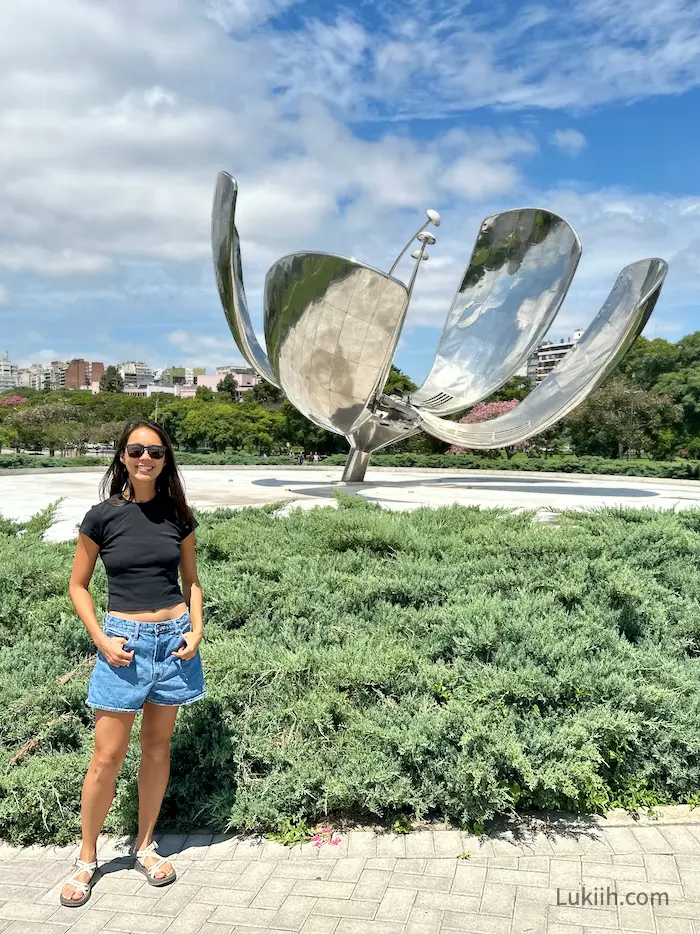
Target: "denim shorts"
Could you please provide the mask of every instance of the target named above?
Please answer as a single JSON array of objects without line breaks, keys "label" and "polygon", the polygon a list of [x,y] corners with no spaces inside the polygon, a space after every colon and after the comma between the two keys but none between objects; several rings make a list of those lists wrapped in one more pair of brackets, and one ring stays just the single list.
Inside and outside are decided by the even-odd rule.
[{"label": "denim shorts", "polygon": [[128,640],[123,646],[125,651],[135,651],[132,660],[128,666],[115,667],[109,664],[103,654],[98,651],[98,658],[89,683],[87,705],[97,709],[116,712],[135,713],[147,702],[161,706],[180,706],[192,703],[204,697],[206,690],[199,650],[191,660],[182,660],[170,654],[183,644],[183,633],[191,631],[189,611],[176,619],[157,623],[121,619],[108,613],[104,615],[103,628],[105,635],[123,637]]}]

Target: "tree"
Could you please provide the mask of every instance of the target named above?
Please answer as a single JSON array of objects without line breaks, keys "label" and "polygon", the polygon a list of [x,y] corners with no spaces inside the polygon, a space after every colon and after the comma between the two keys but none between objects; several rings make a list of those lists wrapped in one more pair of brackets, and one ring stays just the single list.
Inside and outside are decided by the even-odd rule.
[{"label": "tree", "polygon": [[17,447],[28,449],[39,449],[49,445],[50,455],[54,453],[55,447],[62,446],[56,439],[55,429],[57,425],[70,422],[80,416],[80,410],[66,403],[59,402],[40,405],[24,405],[15,409],[10,416],[10,424],[17,434]]},{"label": "tree", "polygon": [[697,436],[700,432],[700,363],[688,367],[664,374],[657,382],[654,387],[655,391],[663,394],[682,406],[685,431],[690,436]]},{"label": "tree", "polygon": [[238,402],[240,398],[238,390],[238,385],[235,379],[231,373],[227,373],[217,385],[217,391],[223,395],[228,396],[231,402]]},{"label": "tree", "polygon": [[26,400],[25,396],[15,395],[2,395],[0,398],[0,408],[4,408],[13,409],[20,405],[24,404]]},{"label": "tree", "polygon": [[4,447],[12,447],[19,448],[19,440],[17,431],[8,424],[2,424],[0,427],[0,450]]},{"label": "tree", "polygon": [[393,394],[398,395],[413,392],[419,387],[413,381],[396,366],[392,364],[390,370],[383,392],[388,395]]},{"label": "tree", "polygon": [[210,387],[204,386],[198,386],[194,397],[200,401],[209,402],[215,401],[215,396],[214,392]]},{"label": "tree", "polygon": [[[485,403],[478,403],[471,408],[464,416],[459,419],[459,424],[476,424],[493,419],[505,414],[510,411],[518,405],[518,400],[512,398],[511,400]],[[447,453],[454,454],[460,454],[470,452],[472,449],[457,446],[454,445],[449,448]]]},{"label": "tree", "polygon": [[284,421],[283,438],[293,447],[298,447],[308,452],[317,452],[321,454],[327,454],[347,452],[348,448],[346,439],[342,436],[318,427],[299,412],[289,401],[285,399],[280,410]]},{"label": "tree", "polygon": [[92,428],[90,439],[93,443],[108,445],[114,448],[123,431],[125,425],[122,421],[109,421],[97,425]]},{"label": "tree", "polygon": [[281,389],[262,379],[262,381],[254,385],[246,394],[250,399],[259,404],[265,406],[280,406],[285,397]]},{"label": "tree", "polygon": [[673,370],[677,367],[679,359],[679,346],[662,339],[649,340],[640,336],[623,359],[616,371],[616,377],[623,378],[638,388],[646,390],[651,390],[662,375]]},{"label": "tree", "polygon": [[662,457],[671,455],[677,445],[677,427],[682,417],[682,409],[668,397],[655,392],[634,389],[618,378],[609,381],[595,392],[566,419],[564,423],[576,453],[596,455],[613,458],[647,455]]},{"label": "tree", "polygon": [[681,338],[678,342],[676,346],[678,350],[678,361],[681,367],[688,367],[696,364],[700,364],[700,331],[696,331]]},{"label": "tree", "polygon": [[[7,391],[5,395],[8,393],[12,395],[19,396],[25,399],[28,399],[34,396],[38,396],[40,392],[39,390],[28,387],[16,387],[11,390]],[[0,394],[0,398],[2,398],[4,394]]]},{"label": "tree", "polygon": [[99,391],[102,393],[119,393],[123,392],[124,386],[124,381],[115,366],[109,365],[105,370],[103,375],[99,383]]},{"label": "tree", "polygon": [[503,402],[514,400],[521,401],[531,392],[533,387],[530,381],[527,377],[515,376],[509,379],[501,388],[484,400],[484,404]]}]

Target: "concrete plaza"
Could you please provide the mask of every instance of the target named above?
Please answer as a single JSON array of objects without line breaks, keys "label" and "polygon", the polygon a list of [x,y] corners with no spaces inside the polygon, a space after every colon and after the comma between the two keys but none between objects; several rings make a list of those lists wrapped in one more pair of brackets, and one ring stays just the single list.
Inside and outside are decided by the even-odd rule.
[{"label": "concrete plaza", "polygon": [[205,834],[161,837],[160,852],[172,856],[179,880],[166,888],[152,888],[125,854],[128,841],[104,837],[97,853],[100,869],[89,904],[77,910],[58,905],[59,890],[69,873],[78,847],[0,848],[0,932],[7,934],[97,934],[104,931],[137,934],[257,934],[266,931],[329,934],[607,934],[616,931],[661,934],[700,934],[700,815],[686,807],[660,809],[655,820],[645,816],[637,821],[618,811],[605,818],[526,818],[481,838],[450,829],[422,829],[402,836],[359,829],[339,834],[341,843],[317,848],[308,843],[290,849],[267,839]]},{"label": "concrete plaza", "polygon": [[[664,509],[686,509],[700,506],[700,483],[692,481],[654,480],[632,477],[618,478],[545,473],[401,468],[370,468],[365,483],[341,485],[342,468],[303,467],[186,467],[182,470],[190,503],[199,509],[234,508],[289,500],[290,506],[306,508],[335,505],[334,490],[344,490],[396,511],[428,506],[458,505],[540,510],[544,515],[560,509],[591,509],[606,506]],[[55,469],[0,470],[0,514],[22,521],[61,497],[57,521],[46,537],[55,540],[72,539],[85,512],[99,500],[98,487],[104,468],[74,468],[70,471]]]}]

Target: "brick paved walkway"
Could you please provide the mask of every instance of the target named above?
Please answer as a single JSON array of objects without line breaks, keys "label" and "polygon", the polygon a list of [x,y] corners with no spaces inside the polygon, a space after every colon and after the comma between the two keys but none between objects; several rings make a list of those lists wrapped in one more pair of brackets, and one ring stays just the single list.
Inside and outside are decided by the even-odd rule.
[{"label": "brick paved walkway", "polygon": [[[602,934],[609,931],[700,934],[700,814],[683,807],[660,810],[660,819],[634,822],[624,815],[608,819],[539,821],[533,818],[481,839],[452,830],[423,830],[400,836],[363,831],[344,833],[341,845],[314,848],[310,843],[290,849],[270,841],[221,835],[161,836],[160,852],[172,855],[180,877],[174,885],[160,889],[149,886],[124,854],[128,841],[102,839],[98,856],[102,874],[85,909],[66,909],[57,904],[60,887],[71,869],[76,847],[14,849],[0,843],[0,931],[6,934],[126,932],[132,934],[250,934],[267,930],[321,934]],[[568,904],[586,893],[586,906]]]}]

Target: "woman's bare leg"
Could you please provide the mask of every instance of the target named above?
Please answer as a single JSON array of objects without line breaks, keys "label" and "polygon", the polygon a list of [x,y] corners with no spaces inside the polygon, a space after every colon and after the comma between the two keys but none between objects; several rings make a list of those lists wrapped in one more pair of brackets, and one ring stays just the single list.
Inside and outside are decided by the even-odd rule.
[{"label": "woman's bare leg", "polygon": [[[140,734],[141,748],[141,761],[138,778],[139,796],[139,824],[135,850],[141,850],[150,844],[169,778],[170,770],[170,745],[178,710],[178,706],[161,706],[145,702],[143,710],[143,717]],[[156,878],[163,878],[171,872],[173,867],[168,863],[164,863],[156,873]],[[156,863],[159,857],[149,856],[144,863],[148,869]]]},{"label": "woman's bare leg", "polygon": [[[84,779],[81,803],[82,839],[79,859],[92,863],[96,858],[96,843],[114,797],[116,778],[125,758],[135,714],[118,713],[109,711],[96,710],[95,745],[91,762]],[[67,883],[61,893],[66,897],[80,899],[83,894]],[[76,877],[86,883],[90,877],[84,872]]]}]

